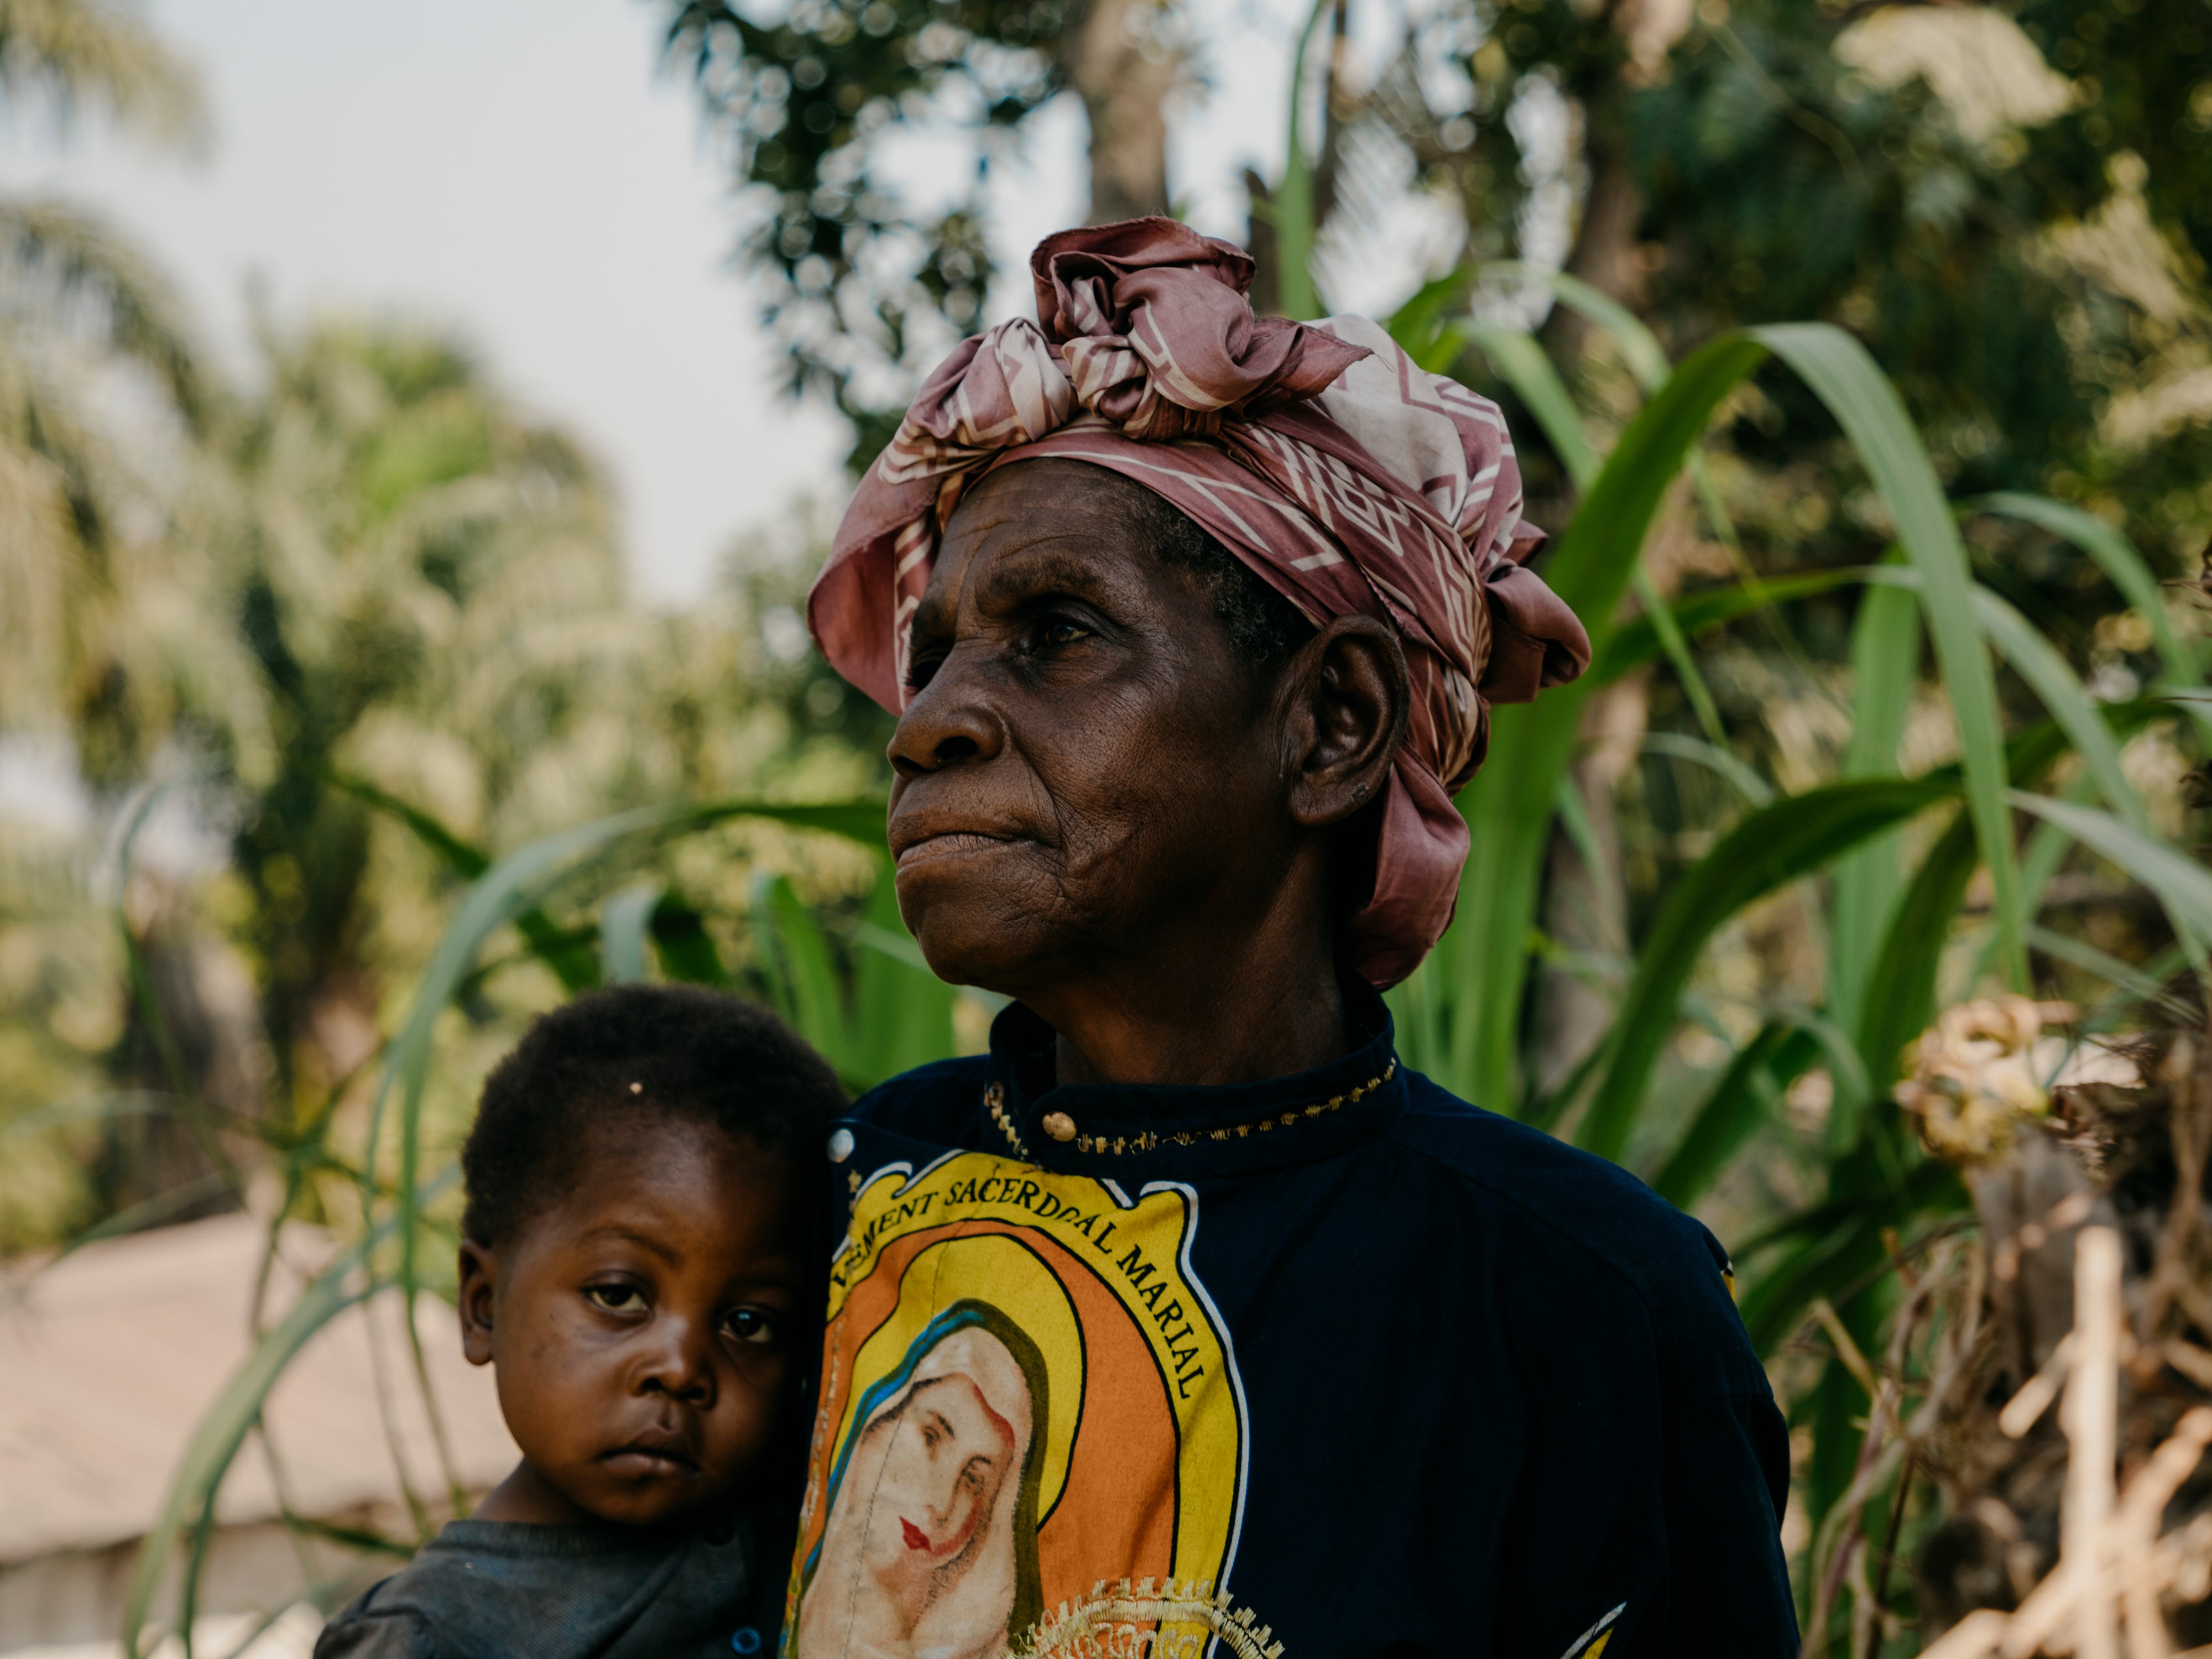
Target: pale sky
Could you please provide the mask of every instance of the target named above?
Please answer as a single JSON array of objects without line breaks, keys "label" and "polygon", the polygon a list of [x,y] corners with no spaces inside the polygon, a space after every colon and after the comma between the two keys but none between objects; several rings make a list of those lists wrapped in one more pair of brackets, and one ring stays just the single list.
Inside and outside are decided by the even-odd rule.
[{"label": "pale sky", "polygon": [[[727,261],[739,224],[700,130],[690,86],[658,72],[659,7],[626,0],[142,0],[151,20],[204,73],[216,128],[210,155],[196,163],[162,159],[87,123],[65,148],[26,121],[0,135],[0,184],[12,191],[47,189],[106,211],[176,278],[218,357],[245,372],[245,286],[258,276],[287,320],[325,308],[395,311],[457,325],[523,403],[574,431],[612,470],[625,507],[626,547],[642,595],[675,604],[703,590],[732,534],[772,518],[797,495],[841,493],[844,431],[830,412],[784,400],[753,301]],[[1294,0],[1200,0],[1200,58],[1212,86],[1177,123],[1170,185],[1190,219],[1212,233],[1242,236],[1241,166],[1277,171]],[[1085,207],[1080,110],[1069,105],[1039,118],[1025,163],[994,174],[998,252],[1017,277],[994,292],[994,313],[1029,309],[1022,261],[1036,238],[1080,218]],[[946,146],[908,143],[896,170],[924,189],[958,177]],[[1428,273],[1386,270],[1353,302],[1385,303]]]}]

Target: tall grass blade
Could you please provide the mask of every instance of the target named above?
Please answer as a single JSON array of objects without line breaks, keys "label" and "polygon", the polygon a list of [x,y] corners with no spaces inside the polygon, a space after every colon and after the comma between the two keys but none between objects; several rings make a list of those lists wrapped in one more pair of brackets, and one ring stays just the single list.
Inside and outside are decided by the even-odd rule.
[{"label": "tall grass blade", "polygon": [[1604,460],[1589,441],[1569,391],[1539,342],[1525,331],[1468,319],[1457,325],[1460,334],[1481,349],[1496,374],[1510,386],[1538,422],[1577,491],[1588,492],[1601,470]]},{"label": "tall grass blade", "polygon": [[2163,907],[2179,935],[2201,942],[2212,939],[2212,871],[2177,848],[2113,815],[2090,806],[2015,790],[2008,794],[2009,804],[2052,823],[2149,890]]},{"label": "tall grass blade", "polygon": [[2008,601],[1978,585],[1974,591],[1975,611],[1987,637],[2033,690],[2047,711],[2065,731],[2107,805],[2138,830],[2148,827],[2144,805],[2124,774],[2118,748],[2104,718],[2064,657]]},{"label": "tall grass blade", "polygon": [[[1863,570],[1850,568],[1801,574],[1753,584],[1747,583],[1712,588],[1676,599],[1671,607],[1676,623],[1688,638],[1766,608],[1833,591],[1866,580]],[[1650,618],[1644,616],[1622,622],[1595,655],[1580,684],[1600,687],[1658,658],[1664,648]]]},{"label": "tall grass blade", "polygon": [[[2062,654],[2005,599],[1978,584],[1970,590],[1973,614],[1990,644],[2021,676],[2067,735],[2108,804],[2139,827],[2143,821],[2142,802],[2124,775],[2118,746],[2102,714]],[[1924,593],[1925,583],[1919,571],[1886,566],[1869,573],[1868,580],[1883,586]]]},{"label": "tall grass blade", "polygon": [[[365,780],[340,771],[325,774],[325,783],[398,822],[441,859],[453,873],[472,882],[491,866],[491,856],[423,809],[392,795]],[[570,994],[598,984],[599,966],[592,951],[556,925],[536,906],[523,909],[512,920],[537,957],[553,971]]]},{"label": "tall grass blade", "polygon": [[364,1205],[373,1209],[377,1200],[376,1169],[386,1114],[396,1091],[399,1101],[398,1237],[403,1283],[411,1295],[415,1227],[414,1197],[419,1177],[419,1116],[437,1021],[491,933],[535,902],[537,893],[574,861],[623,836],[681,821],[689,808],[647,808],[615,815],[542,838],[501,859],[468,890],[429,962],[402,1027],[387,1049],[372,1105],[362,1176]]},{"label": "tall grass blade", "polygon": [[[1671,365],[1656,336],[1632,312],[1582,279],[1565,271],[1547,271],[1516,262],[1501,262],[1480,270],[1532,277],[1551,289],[1558,301],[1609,337],[1632,378],[1647,395],[1656,392],[1671,374]],[[1724,501],[1703,455],[1692,453],[1686,466],[1714,534],[1720,539],[1782,651],[1809,680],[1814,676],[1809,659],[1775,607],[1768,585],[1748,562]]]},{"label": "tall grass blade", "polygon": [[827,939],[811,910],[798,896],[787,878],[780,876],[760,882],[756,891],[754,915],[773,951],[785,1017],[805,1041],[832,1059],[848,1052],[849,1032]]},{"label": "tall grass blade", "polygon": [[640,982],[648,978],[646,939],[656,907],[662,897],[662,888],[657,881],[647,881],[623,889],[604,900],[600,912],[600,952],[603,976],[607,983]]},{"label": "tall grass blade", "polygon": [[1469,267],[1463,265],[1427,283],[1393,313],[1386,325],[1394,340],[1424,369],[1433,374],[1446,374],[1464,351],[1464,342],[1455,326],[1448,325],[1448,318],[1463,300],[1474,274]]},{"label": "tall grass blade", "polygon": [[1640,745],[1644,751],[1697,764],[1723,778],[1754,808],[1771,805],[1776,792],[1759,775],[1734,753],[1717,744],[1677,733],[1657,732],[1646,734]]},{"label": "tall grass blade", "polygon": [[1311,319],[1321,314],[1311,270],[1316,231],[1312,165],[1306,150],[1304,113],[1310,46],[1335,0],[1315,0],[1296,45],[1291,69],[1285,169],[1273,204],[1277,257],[1277,292],[1285,315],[1297,320]]},{"label": "tall grass blade", "polygon": [[[1461,332],[1481,349],[1499,376],[1510,385],[1537,419],[1578,490],[1587,492],[1597,477],[1603,461],[1589,440],[1568,390],[1540,343],[1532,336],[1517,330],[1468,320],[1459,325]],[[1716,702],[1688,648],[1671,608],[1639,558],[1633,567],[1631,580],[1638,602],[1658,643],[1671,664],[1709,740],[1719,746],[1725,739]]]},{"label": "tall grass blade", "polygon": [[[1498,1107],[1517,1099],[1515,1039],[1527,972],[1539,872],[1560,779],[1570,760],[1589,684],[1577,682],[1531,704],[1495,709],[1490,758],[1460,800],[1472,832],[1471,854],[1461,886],[1458,921],[1436,953],[1433,972],[1453,989],[1453,1011],[1440,1044],[1440,1080],[1471,1099]],[[1741,336],[1727,336],[1691,355],[1626,428],[1544,567],[1547,582],[1585,623],[1600,653],[1612,633],[1615,612],[1666,491],[1722,399],[1765,357],[1765,347]]]},{"label": "tall grass blade", "polygon": [[1709,938],[1731,915],[1781,885],[1812,872],[1856,845],[1957,793],[1957,782],[1940,776],[1911,779],[1874,779],[1827,785],[1785,799],[1747,817],[1670,889],[1638,952],[1635,973],[1614,1029],[1607,1065],[1575,1138],[1585,1148],[1617,1161],[1626,1145],[1655,1066],[1673,1026],[1683,989]]},{"label": "tall grass blade", "polygon": [[2075,544],[2098,563],[2129,605],[2144,617],[2167,677],[2174,686],[2194,686],[2201,675],[2195,659],[2173,633],[2162,599],[2160,584],[2138,550],[2123,532],[2081,508],[2048,497],[2015,492],[1999,492],[1961,502],[1962,510],[2009,516],[2027,522]]},{"label": "tall grass blade", "polygon": [[1891,514],[1905,551],[1921,575],[1923,608],[1963,747],[1967,800],[1991,880],[2002,965],[2016,989],[2027,984],[2022,911],[2010,820],[2002,796],[2009,786],[1995,678],[1972,605],[1972,584],[1965,547],[1925,450],[1895,390],[1859,343],[1841,330],[1821,323],[1766,325],[1748,331],[1788,364],[1824,402],[1846,434]]},{"label": "tall grass blade", "polygon": [[951,1056],[955,1051],[952,1015],[957,992],[932,974],[902,919],[896,903],[894,871],[887,855],[878,860],[879,874],[856,937],[854,992],[859,1082],[871,1085],[912,1067]]},{"label": "tall grass blade", "polygon": [[[1916,600],[1896,588],[1877,586],[1863,596],[1852,635],[1853,728],[1841,759],[1838,775],[1846,780],[1897,775],[1899,750],[1921,657],[1922,635]],[[1832,1017],[1848,1030],[1856,1031],[1862,1018],[1866,983],[1879,945],[1903,884],[1900,836],[1891,831],[1838,859],[1832,876],[1826,1000]],[[1853,1119],[1866,1103],[1839,1094],[1832,1111]]]},{"label": "tall grass blade", "polygon": [[1542,277],[1560,302],[1610,337],[1625,365],[1646,394],[1656,392],[1671,374],[1672,367],[1656,336],[1629,309],[1585,281],[1565,271],[1542,272]]},{"label": "tall grass blade", "polygon": [[1771,1021],[1734,1055],[1650,1185],[1660,1196],[1686,1210],[1700,1198],[1771,1114],[1776,1097],[1814,1062],[1821,1050],[1818,1041],[1788,1021]]},{"label": "tall grass blade", "polygon": [[[410,1299],[418,1286],[415,1197],[420,1181],[420,1115],[437,1020],[466,978],[490,933],[537,905],[539,896],[574,864],[627,836],[675,830],[697,830],[738,816],[763,817],[850,836],[862,828],[871,839],[881,831],[878,808],[868,803],[795,806],[740,801],[646,808],[617,814],[541,838],[512,852],[490,866],[469,889],[424,973],[404,1023],[387,1049],[372,1105],[362,1175],[364,1206],[373,1213],[376,1202],[376,1168],[384,1121],[395,1091],[398,1093],[398,1283]],[[427,1369],[410,1325],[416,1365],[428,1395]]]},{"label": "tall grass blade", "polygon": [[[1875,1094],[1886,1091],[1899,1075],[1904,1046],[1933,1021],[1942,954],[1978,861],[1977,841],[1971,818],[1960,814],[1937,837],[1893,908],[1863,989],[1853,1034]],[[1864,1101],[1851,1113],[1830,1120],[1830,1152],[1845,1152],[1863,1137]]]},{"label": "tall grass blade", "polygon": [[2121,1006],[2153,1007],[2170,1020],[2193,1020],[2193,1010],[2170,994],[2160,978],[2094,947],[2083,940],[2039,926],[2031,926],[2028,943],[2039,951],[2106,980],[2122,997]]},{"label": "tall grass blade", "polygon": [[706,927],[704,919],[696,908],[672,895],[665,895],[653,911],[649,931],[664,973],[672,980],[727,988],[735,983]]},{"label": "tall grass blade", "polygon": [[[1977,863],[1977,841],[1970,820],[1961,819],[1947,827],[1928,852],[1895,912],[1880,953],[1869,975],[1856,1039],[1877,1094],[1899,1075],[1899,1057],[1905,1045],[1933,1021],[1942,957]],[[2067,751],[2066,732],[2054,721],[2045,721],[2018,735],[2008,747],[2008,770],[2024,781],[2039,778]],[[2115,733],[2124,736],[2167,712],[2155,699],[2106,706],[2102,717]]]},{"label": "tall grass blade", "polygon": [[[1842,1183],[1844,1190],[1790,1224],[1790,1231],[1761,1243],[1790,1242],[1791,1247],[1759,1273],[1740,1299],[1740,1311],[1756,1349],[1765,1357],[1791,1336],[1815,1298],[1826,1297],[1846,1303],[1878,1280],[1889,1252],[1884,1234],[1895,1233],[1923,1212],[1963,1211],[1969,1202],[1954,1171],[1938,1160],[1922,1158],[1896,1173],[1881,1169],[1881,1159],[1863,1159],[1860,1178]],[[1756,1247],[1748,1245],[1736,1253],[1740,1268]]]},{"label": "tall grass blade", "polygon": [[[152,1602],[188,1516],[207,1513],[245,1438],[260,1416],[270,1391],[294,1357],[332,1319],[369,1293],[368,1265],[374,1252],[392,1239],[398,1222],[389,1218],[342,1255],[310,1285],[283,1319],[263,1336],[240,1369],[227,1382],[193,1431],[154,1522],[140,1545],[123,1607],[121,1636],[127,1659],[141,1659]],[[458,1176],[449,1169],[416,1195],[416,1207],[436,1198]],[[406,1303],[411,1326],[413,1303]]]}]

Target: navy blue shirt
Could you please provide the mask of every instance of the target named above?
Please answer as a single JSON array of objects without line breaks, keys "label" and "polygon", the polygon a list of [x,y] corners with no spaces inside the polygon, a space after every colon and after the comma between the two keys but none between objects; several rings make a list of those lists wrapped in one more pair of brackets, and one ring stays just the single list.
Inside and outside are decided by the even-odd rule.
[{"label": "navy blue shirt", "polygon": [[1726,1256],[1708,1232],[1614,1166],[1458,1100],[1398,1063],[1381,1000],[1362,993],[1352,1012],[1367,1039],[1340,1062],[1303,1074],[1236,1088],[1052,1086],[1051,1032],[1018,1006],[995,1023],[990,1054],[917,1069],[864,1097],[830,1145],[847,1230],[833,1256],[824,1365],[783,1641],[803,1659],[995,1659],[1011,1644],[1114,1626],[1156,1632],[1153,1653],[1306,1659],[1790,1659],[1799,1645],[1778,1528],[1789,1480],[1786,1430],[1733,1304]]}]

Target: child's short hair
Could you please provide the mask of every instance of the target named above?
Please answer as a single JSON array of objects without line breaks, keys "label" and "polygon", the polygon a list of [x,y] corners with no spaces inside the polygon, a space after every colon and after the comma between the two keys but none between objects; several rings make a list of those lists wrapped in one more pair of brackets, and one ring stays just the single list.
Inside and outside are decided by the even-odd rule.
[{"label": "child's short hair", "polygon": [[588,994],[539,1018],[486,1079],[476,1121],[461,1155],[468,1200],[461,1224],[466,1237],[488,1247],[500,1243],[568,1185],[593,1127],[629,1114],[678,1115],[759,1144],[772,1155],[802,1162],[818,1155],[828,1125],[846,1102],[831,1067],[768,1010],[729,994],[690,985],[627,984]]}]

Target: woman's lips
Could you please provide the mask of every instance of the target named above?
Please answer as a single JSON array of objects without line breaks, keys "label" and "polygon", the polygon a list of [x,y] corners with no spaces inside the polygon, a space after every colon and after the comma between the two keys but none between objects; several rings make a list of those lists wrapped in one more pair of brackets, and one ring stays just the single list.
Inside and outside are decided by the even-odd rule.
[{"label": "woman's lips", "polygon": [[930,1547],[930,1540],[927,1534],[902,1516],[900,1519],[904,1542],[908,1549],[927,1552]]},{"label": "woman's lips", "polygon": [[948,831],[927,836],[906,845],[897,853],[896,866],[902,870],[926,861],[1002,848],[1012,844],[1014,837],[968,831]]}]

